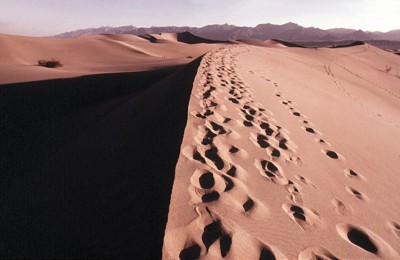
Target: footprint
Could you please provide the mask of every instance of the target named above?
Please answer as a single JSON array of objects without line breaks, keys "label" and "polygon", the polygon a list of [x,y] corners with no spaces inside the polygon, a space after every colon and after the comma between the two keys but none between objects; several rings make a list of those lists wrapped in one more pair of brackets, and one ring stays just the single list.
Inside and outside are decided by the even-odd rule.
[{"label": "footprint", "polygon": [[262,176],[276,184],[283,185],[287,185],[289,181],[288,180],[283,174],[281,170],[273,163],[269,161],[256,159],[255,161],[255,165],[258,170],[259,168],[259,171]]},{"label": "footprint", "polygon": [[349,186],[346,186],[345,188],[348,193],[354,196],[358,199],[364,201],[368,200],[367,199],[367,197],[363,194],[355,189]]},{"label": "footprint", "polygon": [[396,222],[392,221],[393,222],[388,222],[388,226],[392,232],[395,237],[399,239],[400,239],[400,224]]},{"label": "footprint", "polygon": [[321,149],[321,152],[325,154],[327,156],[332,159],[336,159],[335,160],[340,158],[340,159],[344,160],[344,157],[339,154],[338,153],[331,150]]},{"label": "footprint", "polygon": [[336,212],[340,215],[344,215],[348,213],[350,211],[351,213],[352,209],[347,207],[342,201],[336,199],[332,199],[331,203],[332,203],[334,207]]},{"label": "footprint", "polygon": [[231,121],[233,119],[229,118],[225,118],[223,122],[224,123],[226,124],[227,123]]},{"label": "footprint", "polygon": [[287,213],[291,220],[293,221],[300,226],[300,228],[304,230],[309,226],[313,226],[317,224],[320,220],[319,216],[316,211],[311,210],[297,205],[286,203],[282,205],[283,210]]},{"label": "footprint", "polygon": [[306,127],[302,126],[303,129],[307,132],[312,134],[316,134],[316,132],[313,128],[309,127]]},{"label": "footprint", "polygon": [[232,177],[235,177],[237,169],[233,164],[229,170],[228,170],[227,174]]},{"label": "footprint", "polygon": [[237,153],[239,150],[237,147],[233,146],[229,149],[230,154],[231,153]]},{"label": "footprint", "polygon": [[358,173],[353,170],[349,169],[345,169],[344,171],[344,175],[349,178],[360,180],[360,179],[364,179],[366,178],[362,175]]},{"label": "footprint", "polygon": [[224,163],[220,156],[218,154],[218,149],[217,147],[213,147],[205,151],[205,157],[212,161],[217,168],[218,170],[222,170],[224,167]]},{"label": "footprint", "polygon": [[309,259],[316,260],[339,260],[339,258],[337,257],[332,253],[328,250],[323,247],[311,247],[304,250],[299,254],[298,259],[301,260],[311,260]]},{"label": "footprint", "polygon": [[226,134],[227,132],[222,126],[212,121],[208,121],[207,120],[206,125],[209,124],[214,132],[219,135]]},{"label": "footprint", "polygon": [[322,145],[326,145],[330,146],[330,143],[329,143],[323,139],[321,138],[316,138],[315,141],[320,144]]},{"label": "footprint", "polygon": [[198,149],[192,146],[187,146],[182,149],[182,154],[187,158],[190,160],[195,160],[203,164],[207,163],[206,162],[204,158],[202,156],[197,150]]},{"label": "footprint", "polygon": [[231,245],[232,243],[232,239],[230,235],[226,234],[224,234],[220,239],[220,246],[221,256],[224,257],[225,257],[230,250]]},{"label": "footprint", "polygon": [[200,257],[201,251],[201,249],[199,245],[197,244],[195,244],[182,250],[179,255],[180,260],[194,260]]},{"label": "footprint", "polygon": [[207,162],[205,160],[198,151],[195,151],[193,154],[193,159],[198,161],[204,164]]},{"label": "footprint", "polygon": [[295,178],[305,184],[312,186],[313,188],[317,188],[316,187],[311,181],[304,177],[300,175],[295,175]]},{"label": "footprint", "polygon": [[300,117],[301,116],[299,112],[293,112],[292,114],[295,116]]},{"label": "footprint", "polygon": [[351,225],[351,224],[342,223],[336,225],[336,229],[340,236],[345,240],[351,244],[367,252],[375,255],[381,258],[394,258],[399,256],[398,254],[390,245],[377,235],[364,227],[360,226]]},{"label": "footprint", "polygon": [[251,198],[247,198],[249,199],[243,204],[243,208],[245,212],[247,212],[253,208],[254,206],[254,202]]},{"label": "footprint", "polygon": [[281,154],[280,151],[274,148],[270,148],[272,149],[267,149],[267,153],[272,157],[279,158]]},{"label": "footprint", "polygon": [[289,199],[290,200],[294,202],[299,204],[303,203],[302,196],[299,190],[294,183],[290,180],[289,180],[287,185],[284,185],[287,190],[289,193],[290,194]]},{"label": "footprint", "polygon": [[[201,136],[203,136],[203,138],[201,142],[202,145],[208,145],[212,144],[214,139],[217,135],[212,132],[207,127],[203,130],[199,130],[198,133]],[[204,133],[205,132],[207,133]],[[200,138],[201,140],[201,137]]]},{"label": "footprint", "polygon": [[286,146],[287,140],[285,139],[283,139],[279,141],[279,147],[284,150],[288,150],[289,149],[287,145]]},{"label": "footprint", "polygon": [[235,98],[228,98],[228,100],[235,104],[239,104],[239,101]]},{"label": "footprint", "polygon": [[267,148],[271,145],[268,142],[268,138],[265,136],[261,134],[258,134],[256,138],[257,139],[256,141],[259,147],[263,148]]},{"label": "footprint", "polygon": [[209,172],[205,172],[199,179],[199,181],[201,188],[206,189],[212,189],[210,188],[214,187],[215,181],[212,173]]},{"label": "footprint", "polygon": [[208,252],[210,246],[222,236],[223,232],[221,226],[221,222],[218,220],[217,220],[213,222],[212,223],[205,226],[204,229],[202,236],[202,240],[207,252]]},{"label": "footprint", "polygon": [[251,127],[254,125],[249,121],[245,121],[247,120],[243,121],[243,125],[247,127]]},{"label": "footprint", "polygon": [[270,124],[264,122],[260,124],[260,128],[264,130],[265,130],[266,135],[271,136],[272,136],[272,134],[277,130],[272,129]]},{"label": "footprint", "polygon": [[212,192],[202,195],[201,200],[202,198],[202,202],[206,203],[214,201],[219,199],[220,195],[217,191],[212,191]]},{"label": "footprint", "polygon": [[266,246],[264,246],[261,250],[259,260],[275,260],[276,258],[274,254],[270,248]]},{"label": "footprint", "polygon": [[330,151],[326,151],[326,155],[331,158],[334,159],[338,159],[339,157],[336,152],[332,151],[328,150]]},{"label": "footprint", "polygon": [[226,188],[225,186],[224,192],[226,192],[230,190],[234,187],[234,183],[233,182],[229,177],[222,175],[222,176],[226,183]]}]

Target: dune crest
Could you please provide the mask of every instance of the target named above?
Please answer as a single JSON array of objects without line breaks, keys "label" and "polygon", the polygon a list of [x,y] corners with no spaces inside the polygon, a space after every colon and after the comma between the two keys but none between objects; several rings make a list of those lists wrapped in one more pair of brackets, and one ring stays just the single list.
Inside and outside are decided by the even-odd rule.
[{"label": "dune crest", "polygon": [[[391,195],[396,193],[400,178],[395,173],[399,167],[400,105],[398,97],[400,89],[395,88],[400,60],[395,56],[365,44],[332,49],[283,48],[271,41],[261,45],[250,43],[226,46],[210,51],[203,59],[195,79],[189,104],[188,119],[177,165],[163,250],[163,259],[297,259],[388,258],[399,257],[400,250],[396,228],[399,214],[399,199]],[[386,62],[397,70],[391,73],[380,72]],[[374,147],[373,155],[368,148]],[[382,141],[388,135],[390,140]],[[373,63],[375,57],[379,62]]]}]

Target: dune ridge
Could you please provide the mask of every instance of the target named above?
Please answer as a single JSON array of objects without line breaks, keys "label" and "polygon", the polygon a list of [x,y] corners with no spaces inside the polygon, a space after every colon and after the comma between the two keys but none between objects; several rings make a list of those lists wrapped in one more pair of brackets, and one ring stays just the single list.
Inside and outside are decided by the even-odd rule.
[{"label": "dune ridge", "polygon": [[[385,61],[397,69],[400,62],[397,57],[366,44],[336,49],[317,49],[266,47],[243,45],[225,46],[209,52],[203,60],[195,80],[189,104],[188,120],[177,165],[163,247],[163,259],[315,259],[398,258],[400,249],[393,222],[398,223],[399,209],[395,206],[399,202],[397,197],[390,195],[396,193],[399,178],[395,173],[399,165],[399,91],[395,72],[389,74],[382,71]],[[372,160],[369,146],[374,148],[374,155]],[[347,124],[353,128],[343,132]],[[392,138],[382,143],[386,135]]]},{"label": "dune ridge", "polygon": [[56,258],[97,259],[101,258],[160,259],[163,235],[166,222],[175,166],[187,116],[187,109],[191,87],[201,59],[197,59],[187,65],[145,72],[92,75],[83,77],[4,85],[0,86],[0,159],[1,165],[0,228],[3,234],[0,249],[2,258]]},{"label": "dune ridge", "polygon": [[[306,48],[277,40],[215,42],[187,33],[160,33],[139,37],[128,35],[93,35],[70,39],[37,38],[0,35],[0,109],[1,165],[0,227],[3,237],[0,246],[1,256],[7,258],[97,258],[194,259],[399,259],[400,219],[398,190],[400,161],[400,61],[398,56],[361,42],[338,48]],[[35,64],[38,57],[46,55],[60,59],[66,66],[56,69],[41,68]]]}]

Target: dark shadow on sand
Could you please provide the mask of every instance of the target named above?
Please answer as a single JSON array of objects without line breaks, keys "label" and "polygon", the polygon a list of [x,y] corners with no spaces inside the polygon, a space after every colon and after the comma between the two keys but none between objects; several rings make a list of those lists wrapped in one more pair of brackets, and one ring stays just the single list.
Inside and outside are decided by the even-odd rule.
[{"label": "dark shadow on sand", "polygon": [[187,109],[193,82],[201,59],[197,59],[187,66],[147,72],[98,75],[75,78],[6,85],[0,85],[1,190],[0,195],[0,257],[9,258],[116,258],[161,259],[161,251],[175,168],[187,118]]}]

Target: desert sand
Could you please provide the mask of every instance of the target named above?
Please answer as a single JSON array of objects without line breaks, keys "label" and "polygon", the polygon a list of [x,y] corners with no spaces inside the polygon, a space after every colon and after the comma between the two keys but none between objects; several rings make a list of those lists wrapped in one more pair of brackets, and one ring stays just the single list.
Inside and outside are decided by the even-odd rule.
[{"label": "desert sand", "polygon": [[[201,38],[183,33],[167,33],[158,35],[148,35],[141,37],[130,35],[87,35],[70,39],[28,37],[0,34],[0,84],[24,82],[50,79],[75,77],[85,75],[111,73],[144,71],[185,64],[208,51],[213,46],[203,43]],[[53,59],[59,60],[64,66],[54,70],[37,66],[37,60],[42,59]]]},{"label": "desert sand", "polygon": [[[112,35],[90,36],[74,39],[58,39],[6,36],[7,40],[1,40],[1,63],[14,73],[7,73],[1,69],[0,83],[15,82],[0,85],[0,166],[1,170],[0,213],[2,237],[0,244],[0,258],[24,258],[79,258],[160,259],[174,173],[187,116],[187,107],[193,83],[200,61],[199,56],[220,45],[210,44],[192,44],[193,37],[179,37],[169,34],[169,40],[161,42],[128,36]],[[38,58],[58,58],[65,66],[56,69],[37,67]],[[136,52],[132,47],[139,48],[150,55]],[[9,48],[5,50],[4,45],[9,42]],[[115,43],[115,38],[124,43]]]},{"label": "desert sand", "polygon": [[[399,76],[400,60],[397,56],[366,44],[344,48],[322,48],[316,49],[290,48],[276,42],[268,41],[258,44],[226,46],[209,52],[203,59],[194,82],[188,110],[188,118],[175,175],[163,250],[163,259],[373,259],[377,258],[398,259],[400,250],[400,199],[398,188],[400,181],[400,80]],[[386,65],[392,68],[388,73],[385,69]]]},{"label": "desert sand", "polygon": [[[167,33],[140,37],[125,35],[95,35],[69,39],[41,38],[0,35],[0,84],[1,189],[0,203],[1,257],[10,258],[221,259],[400,259],[400,170],[400,57],[367,44],[335,48],[300,48],[284,42],[270,41],[248,41],[214,42],[187,33],[177,34]],[[59,59],[65,66],[54,69],[37,67],[37,59]]]}]

